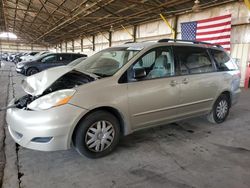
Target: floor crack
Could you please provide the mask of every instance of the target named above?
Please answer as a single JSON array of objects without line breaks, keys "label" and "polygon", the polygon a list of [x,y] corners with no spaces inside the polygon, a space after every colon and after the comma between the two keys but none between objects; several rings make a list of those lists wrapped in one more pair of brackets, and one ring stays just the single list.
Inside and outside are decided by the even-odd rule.
[{"label": "floor crack", "polygon": [[17,164],[16,162],[17,167],[18,179],[19,188],[21,187],[21,179],[24,174],[24,172],[23,174],[20,170],[19,159],[18,151],[19,153],[19,147],[20,147],[16,142],[16,150]]}]

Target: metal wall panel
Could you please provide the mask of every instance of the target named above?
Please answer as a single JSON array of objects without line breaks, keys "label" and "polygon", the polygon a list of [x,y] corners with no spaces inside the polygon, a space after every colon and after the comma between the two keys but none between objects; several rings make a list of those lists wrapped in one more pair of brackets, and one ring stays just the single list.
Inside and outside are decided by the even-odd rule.
[{"label": "metal wall panel", "polygon": [[112,34],[112,45],[114,41],[114,44],[118,44],[119,42],[123,42],[123,43],[127,41],[133,41],[133,37],[130,34],[134,35],[133,34],[133,29],[131,26],[130,28],[126,28],[127,30],[128,31],[122,30],[124,29],[115,31]]},{"label": "metal wall panel", "polygon": [[231,57],[234,58],[238,59],[240,63],[239,65],[241,72],[241,79],[240,86],[243,87],[244,87],[244,83],[246,74],[246,69],[249,59],[248,59],[250,52],[250,44],[244,43],[246,44],[232,44]]},{"label": "metal wall panel", "polygon": [[25,43],[16,42],[12,41],[0,41],[0,51],[5,52],[21,52],[38,51],[46,51],[47,49],[47,47],[39,45],[33,44],[33,45]]}]

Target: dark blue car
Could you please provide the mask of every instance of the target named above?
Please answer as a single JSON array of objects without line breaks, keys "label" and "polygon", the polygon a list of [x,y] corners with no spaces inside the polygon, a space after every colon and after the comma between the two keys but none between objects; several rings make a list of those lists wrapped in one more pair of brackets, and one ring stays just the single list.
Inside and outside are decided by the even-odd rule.
[{"label": "dark blue car", "polygon": [[19,62],[16,66],[16,70],[17,72],[25,75],[28,76],[32,75],[36,73],[52,67],[60,66],[69,64],[72,61],[81,57],[86,57],[88,56],[84,54],[68,53],[50,53],[37,57],[37,58],[32,60],[32,61],[23,62]]}]

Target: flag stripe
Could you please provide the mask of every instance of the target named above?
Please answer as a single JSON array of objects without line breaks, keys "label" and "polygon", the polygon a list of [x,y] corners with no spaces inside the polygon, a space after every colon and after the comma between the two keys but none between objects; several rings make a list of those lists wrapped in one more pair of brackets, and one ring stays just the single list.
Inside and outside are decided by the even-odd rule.
[{"label": "flag stripe", "polygon": [[201,26],[197,25],[197,29],[205,29],[217,27],[224,26],[232,23],[231,22],[230,20],[229,22],[227,22],[216,24],[211,25]]},{"label": "flag stripe", "polygon": [[227,26],[213,27],[215,28],[201,29],[197,29],[197,33],[203,32],[216,31],[224,29],[226,29],[230,28],[231,30],[231,25],[225,25]]},{"label": "flag stripe", "polygon": [[231,32],[230,31],[228,32],[218,33],[214,34],[202,35],[198,35],[197,34],[196,39],[205,38],[219,37],[222,36],[228,36],[229,34],[229,37]]},{"label": "flag stripe", "polygon": [[204,19],[197,22],[201,23],[207,22],[214,21],[227,18],[231,18],[231,17],[230,13],[229,15],[225,15],[212,18]]},{"label": "flag stripe", "polygon": [[222,46],[226,45],[230,45],[230,41],[226,42],[222,42],[216,43],[213,44],[218,44]]},{"label": "flag stripe", "polygon": [[196,39],[199,41],[208,41],[212,40],[225,39],[230,37],[230,35],[226,35],[224,36],[212,37],[206,38],[202,38]]},{"label": "flag stripe", "polygon": [[218,20],[209,22],[201,23],[198,21],[198,25],[201,26],[213,25],[222,23],[231,22],[231,18],[225,18],[227,19]]},{"label": "flag stripe", "polygon": [[230,42],[230,39],[228,38],[224,39],[214,40],[202,41],[205,42],[211,43],[216,44],[214,43],[219,44],[225,42]]},{"label": "flag stripe", "polygon": [[212,31],[200,32],[199,32],[195,35],[197,36],[206,35],[220,33],[231,31],[231,28],[228,28],[224,29]]}]

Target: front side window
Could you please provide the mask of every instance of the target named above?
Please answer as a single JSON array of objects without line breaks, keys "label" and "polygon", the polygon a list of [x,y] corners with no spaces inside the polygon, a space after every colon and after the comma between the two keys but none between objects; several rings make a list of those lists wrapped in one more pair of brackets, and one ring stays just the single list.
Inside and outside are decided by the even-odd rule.
[{"label": "front side window", "polygon": [[175,53],[178,59],[180,66],[180,70],[182,75],[191,74],[195,74],[213,72],[214,70],[213,65],[205,48],[196,47],[182,46],[178,46],[176,47],[175,48]]},{"label": "front side window", "polygon": [[219,72],[220,71],[228,71],[237,70],[238,68],[235,62],[223,51],[211,49],[210,52],[212,56],[213,57],[216,64],[216,66]]},{"label": "front side window", "polygon": [[87,72],[98,75],[102,77],[108,76],[112,76],[113,75],[120,69],[133,57],[142,49],[140,48],[120,47],[116,47],[112,48],[109,48],[101,51],[93,55],[77,65],[74,67],[80,71]]},{"label": "front side window", "polygon": [[[136,63],[130,68],[129,73],[129,78],[131,81],[140,80],[146,80],[156,78],[171,76],[175,76],[175,66],[171,47],[160,47],[153,49],[148,52],[138,59]],[[135,75],[139,72],[143,72],[144,70],[145,74],[141,79],[137,79]]]},{"label": "front side window", "polygon": [[50,55],[45,57],[40,61],[44,63],[49,63],[57,61],[56,60],[56,55]]}]

